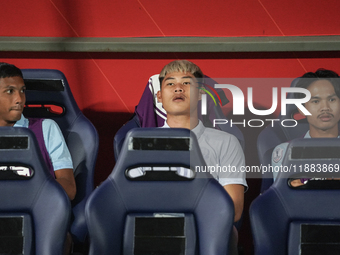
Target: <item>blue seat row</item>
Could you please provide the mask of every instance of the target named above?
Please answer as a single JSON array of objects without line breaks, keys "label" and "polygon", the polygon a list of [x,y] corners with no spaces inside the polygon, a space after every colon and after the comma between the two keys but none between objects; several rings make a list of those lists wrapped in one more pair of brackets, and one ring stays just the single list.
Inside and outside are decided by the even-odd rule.
[{"label": "blue seat row", "polygon": [[[164,163],[169,157],[173,159],[170,166],[194,169],[195,165],[205,166],[196,138],[188,129],[169,130],[154,128],[133,130],[129,132],[116,165],[110,176],[96,189],[92,192],[86,203],[86,223],[88,227],[90,240],[90,254],[143,254],[147,253],[168,254],[169,249],[176,254],[227,254],[233,226],[234,213],[232,200],[219,183],[206,172],[199,172],[189,179],[177,175],[177,171],[149,171],[141,179],[129,177],[127,170],[145,165],[161,167],[170,165]],[[1,201],[0,220],[7,220],[14,217],[21,218],[23,222],[19,232],[23,232],[17,243],[22,245],[23,254],[62,254],[63,245],[71,216],[71,205],[65,193],[53,178],[44,164],[35,136],[28,128],[1,128],[0,133],[0,165],[5,166],[26,167],[30,169],[30,176],[14,175],[13,170],[7,169],[0,171],[0,179]],[[5,238],[15,238],[5,231]],[[13,228],[13,223],[7,226],[9,230]],[[10,173],[14,176],[2,176]]]}]

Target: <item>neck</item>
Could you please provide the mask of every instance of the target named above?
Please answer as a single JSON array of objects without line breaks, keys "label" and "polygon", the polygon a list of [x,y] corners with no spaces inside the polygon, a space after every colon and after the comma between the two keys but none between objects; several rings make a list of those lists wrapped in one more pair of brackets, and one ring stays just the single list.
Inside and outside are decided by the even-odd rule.
[{"label": "neck", "polygon": [[171,116],[167,116],[167,124],[172,128],[186,128],[191,130],[191,129],[195,128],[198,124],[198,120],[197,116],[182,116],[184,115],[177,116],[169,115]]},{"label": "neck", "polygon": [[0,127],[13,127],[16,122],[17,121],[11,122],[3,120],[1,120],[0,123]]},{"label": "neck", "polygon": [[338,132],[338,126],[336,125],[335,127],[327,130],[323,130],[317,129],[310,127],[310,129],[309,133],[312,138],[331,138],[338,137],[339,133]]}]

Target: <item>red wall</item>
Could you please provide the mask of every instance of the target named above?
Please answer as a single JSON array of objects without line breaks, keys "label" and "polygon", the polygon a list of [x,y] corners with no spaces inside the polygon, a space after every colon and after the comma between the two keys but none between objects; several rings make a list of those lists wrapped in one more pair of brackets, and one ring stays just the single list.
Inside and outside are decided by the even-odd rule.
[{"label": "red wall", "polygon": [[163,1],[141,0],[127,0],[123,1],[111,0],[102,0],[98,1],[88,0],[30,0],[24,1],[18,0],[2,1],[0,19],[1,29],[0,34],[6,36],[15,36],[100,37],[163,36],[243,36],[308,35],[339,35],[340,29],[338,16],[340,4],[338,0],[329,0],[321,2],[316,0],[287,0],[283,1],[261,0],[228,1],[222,0],[193,0],[179,1],[173,0]]}]

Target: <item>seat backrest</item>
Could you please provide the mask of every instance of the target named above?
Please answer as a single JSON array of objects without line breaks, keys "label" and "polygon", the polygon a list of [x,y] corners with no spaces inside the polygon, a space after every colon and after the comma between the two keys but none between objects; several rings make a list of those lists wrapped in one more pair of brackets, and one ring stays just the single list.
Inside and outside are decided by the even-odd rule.
[{"label": "seat backrest", "polygon": [[[295,104],[286,104],[286,115],[281,115],[278,117],[279,121],[274,121],[273,124],[268,125],[259,135],[257,141],[257,147],[259,160],[262,166],[267,166],[271,164],[272,152],[276,146],[282,143],[290,141],[294,139],[303,137],[309,129],[309,125],[306,119],[297,120],[298,124],[294,127],[290,127],[294,125],[289,119],[295,119],[294,115],[298,112],[298,110]],[[268,171],[262,174],[262,180],[261,193],[268,189],[273,183],[273,173]],[[291,87],[295,87],[299,78],[295,78],[291,83]],[[293,93],[288,93],[287,98],[292,98],[294,97]]]},{"label": "seat backrest", "polygon": [[24,110],[25,117],[51,118],[57,122],[63,134],[73,160],[74,173],[77,189],[77,193],[75,198],[72,202],[72,209],[74,216],[71,228],[71,232],[75,241],[84,242],[87,232],[84,213],[85,204],[88,197],[94,189],[94,182],[93,184],[95,166],[99,144],[99,140],[97,132],[95,128],[92,124],[83,114],[79,108],[73,96],[66,78],[63,73],[57,70],[39,69],[22,69],[23,74],[26,87],[26,106]]},{"label": "seat backrest", "polygon": [[256,255],[263,254],[290,254],[288,255],[320,254],[321,251],[326,254],[336,254],[340,244],[339,239],[335,240],[333,238],[340,229],[340,180],[311,180],[305,185],[294,188],[289,185],[289,178],[339,178],[340,148],[338,138],[321,138],[315,139],[311,139],[294,139],[289,145],[282,165],[283,169],[279,174],[273,185],[264,193],[255,199],[250,208],[250,217],[254,240]]},{"label": "seat backrest", "polygon": [[[205,166],[195,135],[188,129],[137,128],[129,131],[123,145],[121,153],[111,174],[92,194],[87,203],[86,210],[86,216],[90,237],[90,254],[110,254],[114,252],[118,254],[141,254],[141,250],[146,249],[143,254],[152,254],[158,249],[158,254],[226,254],[233,224],[233,204],[229,196],[218,182],[206,171],[195,171],[197,166]],[[159,167],[149,171],[145,170],[144,174],[136,178],[132,178],[130,173],[131,169],[140,169],[141,166],[144,170],[150,167]],[[183,177],[177,174],[178,167],[183,167],[191,170],[194,175],[190,178]],[[151,239],[157,240],[156,244],[163,247],[156,247],[150,243]]]},{"label": "seat backrest", "polygon": [[[0,194],[0,238],[1,242],[0,249],[1,254],[49,255],[56,254],[63,255],[63,247],[70,221],[71,215],[71,206],[68,198],[65,192],[62,188],[54,179],[51,175],[42,156],[35,136],[28,128],[0,127]],[[15,174],[21,171],[21,175]],[[27,177],[23,176],[28,173]]]},{"label": "seat backrest", "polygon": [[[138,127],[162,127],[166,119],[166,112],[163,108],[162,103],[158,102],[156,94],[160,90],[159,75],[157,74],[150,77],[142,96],[135,110],[133,117],[115,134],[114,141],[114,147],[115,159],[117,160],[123,144],[126,134],[130,129]],[[198,117],[206,127],[213,127],[213,119],[226,119],[220,104],[215,104],[214,100],[209,95],[207,98],[208,115],[201,115],[201,101],[199,101],[198,110]],[[215,101],[219,102],[223,105],[227,104],[229,101],[226,97],[222,89],[217,89],[212,91],[216,82],[212,79],[206,76],[205,79],[205,89],[209,91],[210,94],[216,97]],[[216,128],[232,134],[237,137],[243,149],[244,149],[245,143],[243,135],[239,128],[234,125],[234,126],[220,124],[216,124]]]}]

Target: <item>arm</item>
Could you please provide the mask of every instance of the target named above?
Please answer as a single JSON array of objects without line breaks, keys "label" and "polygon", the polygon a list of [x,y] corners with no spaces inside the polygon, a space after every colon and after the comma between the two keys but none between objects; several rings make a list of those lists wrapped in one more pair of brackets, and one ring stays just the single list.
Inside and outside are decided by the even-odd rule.
[{"label": "arm", "polygon": [[244,204],[244,186],[239,184],[228,184],[230,185],[225,185],[224,188],[227,192],[231,198],[234,204],[234,212],[235,210],[234,222],[237,222],[241,218],[243,210]]},{"label": "arm", "polygon": [[61,170],[56,170],[55,173],[56,180],[63,188],[67,194],[70,200],[73,200],[76,194],[76,185],[73,173],[73,169],[59,169]]},{"label": "arm", "polygon": [[74,199],[76,192],[76,186],[73,171],[73,164],[71,156],[63,136],[58,125],[54,121],[46,118],[43,122],[43,134],[47,151],[48,151],[54,170],[56,180],[63,188],[67,194],[71,201]]},{"label": "arm", "polygon": [[236,137],[232,136],[229,143],[227,147],[224,145],[221,151],[220,159],[221,165],[228,166],[234,166],[237,171],[238,172],[220,173],[219,180],[231,198],[234,204],[234,214],[235,212],[234,221],[240,220],[243,211],[244,203],[244,193],[247,186],[245,173],[241,171],[242,168],[245,164],[245,159],[243,151]]}]

